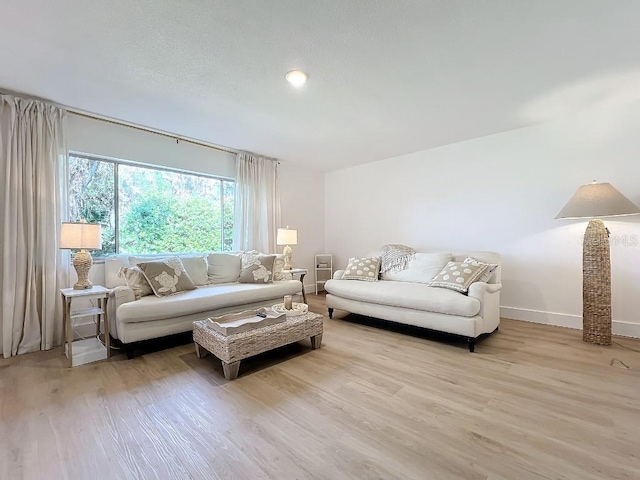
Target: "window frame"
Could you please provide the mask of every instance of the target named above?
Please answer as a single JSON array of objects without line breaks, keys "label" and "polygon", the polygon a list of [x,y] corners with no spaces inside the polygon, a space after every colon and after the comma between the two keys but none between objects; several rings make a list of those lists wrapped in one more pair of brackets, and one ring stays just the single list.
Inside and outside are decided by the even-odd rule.
[{"label": "window frame", "polygon": [[[224,182],[234,183],[234,192],[236,182],[234,178],[225,177],[221,176],[172,167],[162,166],[140,162],[109,157],[93,154],[88,154],[73,150],[69,150],[67,156],[67,176],[70,166],[70,161],[71,157],[81,158],[92,161],[96,161],[113,164],[114,168],[114,219],[115,251],[112,255],[120,255],[119,225],[120,221],[119,216],[120,211],[119,202],[119,165],[125,165],[133,167],[195,176],[219,181],[220,205],[221,218],[220,227],[221,234],[220,238],[221,248],[224,248],[226,238],[223,218],[224,214]],[[104,263],[105,256],[93,258],[94,263]],[[167,252],[170,253],[190,253],[188,252]],[[68,203],[70,199],[70,191],[67,199]],[[235,194],[234,196],[234,209],[235,207]]]}]

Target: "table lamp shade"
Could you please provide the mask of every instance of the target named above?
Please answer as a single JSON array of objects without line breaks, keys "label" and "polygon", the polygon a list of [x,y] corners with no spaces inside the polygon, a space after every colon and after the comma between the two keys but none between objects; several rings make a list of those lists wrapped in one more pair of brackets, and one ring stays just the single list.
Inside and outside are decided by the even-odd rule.
[{"label": "table lamp shade", "polygon": [[287,226],[287,228],[278,228],[277,233],[277,237],[276,241],[277,245],[284,245],[283,251],[284,259],[285,264],[284,265],[283,270],[292,270],[292,264],[291,262],[292,258],[292,250],[290,245],[297,245],[297,230],[291,229]]},{"label": "table lamp shade", "polygon": [[277,233],[277,245],[297,245],[297,230],[291,229],[287,228],[278,228]]},{"label": "table lamp shade", "polygon": [[84,222],[63,222],[62,224],[59,249],[76,249],[81,250],[74,255],[73,264],[77,274],[78,279],[73,288],[77,290],[91,289],[94,286],[88,277],[92,264],[91,254],[86,250],[95,249],[99,249],[102,247],[101,234],[101,228],[99,224],[91,224]]},{"label": "table lamp shade", "polygon": [[62,224],[59,249],[99,249],[102,247],[101,234],[101,228],[99,224],[92,224],[80,222],[63,222]]},{"label": "table lamp shade", "polygon": [[640,214],[640,209],[632,202],[609,183],[594,183],[581,186],[565,206],[555,218],[558,219],[589,218]]}]

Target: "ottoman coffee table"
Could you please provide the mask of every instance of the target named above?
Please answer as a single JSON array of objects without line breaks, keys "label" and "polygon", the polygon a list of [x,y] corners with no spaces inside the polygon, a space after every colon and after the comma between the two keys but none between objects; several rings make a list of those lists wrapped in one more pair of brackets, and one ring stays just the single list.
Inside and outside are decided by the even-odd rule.
[{"label": "ottoman coffee table", "polygon": [[321,348],[323,329],[323,316],[313,312],[308,312],[302,315],[287,317],[284,322],[230,335],[224,335],[207,326],[207,319],[194,322],[194,328],[193,335],[197,356],[202,359],[209,352],[221,360],[225,378],[231,380],[237,377],[241,360],[292,343],[309,338],[313,349]]}]

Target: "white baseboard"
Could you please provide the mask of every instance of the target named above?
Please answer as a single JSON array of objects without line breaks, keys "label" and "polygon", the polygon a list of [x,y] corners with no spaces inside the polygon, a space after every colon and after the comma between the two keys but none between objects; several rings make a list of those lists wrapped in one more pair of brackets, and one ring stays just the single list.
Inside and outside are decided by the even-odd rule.
[{"label": "white baseboard", "polygon": [[[501,306],[501,317],[511,319],[536,323],[563,327],[582,330],[582,317],[577,315],[540,311],[513,307]],[[616,320],[612,320],[612,333],[616,335],[636,338],[640,338],[640,324]]]}]

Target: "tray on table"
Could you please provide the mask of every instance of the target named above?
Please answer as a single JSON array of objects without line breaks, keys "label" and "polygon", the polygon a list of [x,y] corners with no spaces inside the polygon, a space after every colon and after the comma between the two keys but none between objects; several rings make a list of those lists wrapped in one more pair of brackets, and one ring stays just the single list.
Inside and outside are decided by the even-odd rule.
[{"label": "tray on table", "polygon": [[233,314],[229,314],[217,317],[211,317],[207,319],[206,324],[207,327],[223,335],[228,336],[260,328],[277,324],[286,321],[286,315],[267,308],[261,308],[257,310],[249,310]]}]

